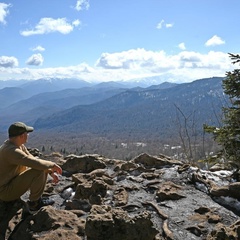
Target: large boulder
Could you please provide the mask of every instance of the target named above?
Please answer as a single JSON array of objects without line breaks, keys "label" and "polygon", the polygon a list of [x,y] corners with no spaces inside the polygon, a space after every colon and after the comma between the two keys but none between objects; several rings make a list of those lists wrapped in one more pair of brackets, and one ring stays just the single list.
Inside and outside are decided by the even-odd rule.
[{"label": "large boulder", "polygon": [[83,155],[79,156],[75,155],[70,155],[65,158],[66,162],[62,165],[62,169],[68,172],[73,173],[81,172],[84,173],[88,173],[96,169],[103,168],[107,167],[103,160],[99,158],[99,155]]},{"label": "large boulder", "polygon": [[132,162],[141,164],[146,168],[157,168],[157,169],[165,167],[169,167],[175,165],[183,165],[183,163],[181,161],[175,160],[163,155],[156,156],[152,156],[148,154],[144,153],[142,154],[141,154],[132,160],[131,160]]},{"label": "large boulder", "polygon": [[154,228],[152,223],[150,214],[148,212],[144,211],[135,216],[131,216],[125,211],[120,208],[112,208],[109,206],[104,205],[100,206],[94,204],[90,213],[86,220],[86,227],[85,229],[88,240],[104,240],[108,239],[115,240],[147,240],[154,239],[158,231]]},{"label": "large boulder", "polygon": [[[82,239],[79,237],[84,235],[85,221],[84,219],[80,218],[75,214],[69,211],[63,210],[56,210],[51,206],[46,206],[39,210],[36,214],[28,216],[19,226],[16,230],[11,236],[11,240],[17,240],[22,239],[26,240],[39,239],[49,239],[49,233],[51,233],[51,239],[70,239],[71,235],[73,238],[72,239]],[[69,238],[64,238],[64,236],[69,237]]]}]

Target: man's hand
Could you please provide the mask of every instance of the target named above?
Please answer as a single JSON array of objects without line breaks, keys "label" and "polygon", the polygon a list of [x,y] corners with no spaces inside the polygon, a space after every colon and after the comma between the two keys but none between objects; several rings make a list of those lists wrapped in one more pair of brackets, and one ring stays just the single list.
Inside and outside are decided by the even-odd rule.
[{"label": "man's hand", "polygon": [[55,164],[53,168],[52,166],[52,172],[56,172],[58,174],[62,175],[62,169],[59,165]]},{"label": "man's hand", "polygon": [[59,177],[57,173],[55,172],[53,172],[49,175],[54,179],[51,181],[55,184],[57,184],[59,181]]},{"label": "man's hand", "polygon": [[62,169],[59,165],[55,164],[54,167],[51,168],[50,176],[53,178],[53,183],[55,183],[55,184],[59,182],[59,176],[57,176],[62,174]]}]

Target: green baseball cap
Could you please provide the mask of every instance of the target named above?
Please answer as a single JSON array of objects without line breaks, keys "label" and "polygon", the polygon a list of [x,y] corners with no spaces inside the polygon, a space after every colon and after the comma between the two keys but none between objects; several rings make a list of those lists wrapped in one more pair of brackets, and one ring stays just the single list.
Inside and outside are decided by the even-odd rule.
[{"label": "green baseball cap", "polygon": [[35,129],[33,127],[29,126],[28,127],[25,123],[21,122],[17,122],[13,123],[9,128],[8,131],[9,137],[13,137],[18,136],[26,132],[29,133],[27,132],[31,132]]}]

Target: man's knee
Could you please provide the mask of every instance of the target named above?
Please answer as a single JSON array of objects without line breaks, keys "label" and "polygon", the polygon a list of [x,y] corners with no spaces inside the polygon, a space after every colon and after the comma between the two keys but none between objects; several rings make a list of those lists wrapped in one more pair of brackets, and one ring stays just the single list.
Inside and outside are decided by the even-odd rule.
[{"label": "man's knee", "polygon": [[25,171],[25,174],[27,174],[34,177],[46,176],[46,172],[43,170],[31,169],[29,169]]}]

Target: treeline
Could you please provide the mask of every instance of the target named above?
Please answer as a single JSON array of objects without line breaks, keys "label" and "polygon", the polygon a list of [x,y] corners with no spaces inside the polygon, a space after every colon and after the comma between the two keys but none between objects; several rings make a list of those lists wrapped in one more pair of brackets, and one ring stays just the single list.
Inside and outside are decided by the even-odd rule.
[{"label": "treeline", "polygon": [[[58,152],[64,155],[74,154],[78,155],[87,154],[98,154],[109,158],[113,158],[125,160],[129,160],[142,153],[147,153],[153,155],[163,154],[174,158],[189,162],[187,151],[189,151],[189,147],[184,148],[180,138],[175,135],[173,138],[145,138],[147,137],[137,138],[130,137],[122,138],[105,136],[105,137],[88,134],[65,133],[52,134],[44,132],[30,134],[29,139],[28,147],[40,149],[38,150],[46,155],[52,152]],[[205,159],[217,150],[217,146],[211,138],[205,137],[203,145],[203,138],[200,138],[191,143],[192,158],[191,161],[196,162],[200,159]]]}]

